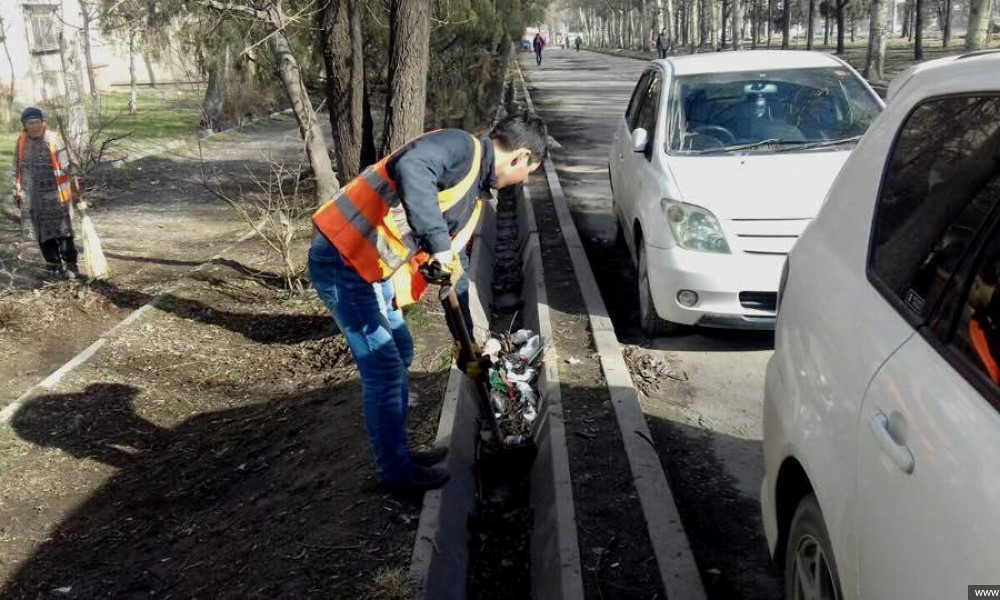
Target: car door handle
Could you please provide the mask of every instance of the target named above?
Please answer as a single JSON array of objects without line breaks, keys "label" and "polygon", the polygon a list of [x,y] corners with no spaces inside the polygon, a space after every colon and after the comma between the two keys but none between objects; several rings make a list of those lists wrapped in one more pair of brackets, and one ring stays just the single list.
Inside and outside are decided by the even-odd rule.
[{"label": "car door handle", "polygon": [[878,412],[871,418],[870,427],[874,436],[883,450],[900,469],[907,474],[911,474],[914,469],[915,463],[913,455],[907,446],[903,444],[899,444],[892,436],[889,430],[889,421],[885,414]]}]

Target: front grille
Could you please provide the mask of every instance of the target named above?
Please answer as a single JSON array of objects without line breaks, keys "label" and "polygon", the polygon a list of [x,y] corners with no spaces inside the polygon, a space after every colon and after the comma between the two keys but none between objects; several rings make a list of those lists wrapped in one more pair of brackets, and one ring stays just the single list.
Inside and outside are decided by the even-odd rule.
[{"label": "front grille", "polygon": [[740,292],[739,299],[742,307],[748,309],[761,311],[775,313],[777,309],[777,292]]},{"label": "front grille", "polygon": [[809,219],[787,219],[781,220],[759,219],[735,219],[730,221],[732,230],[738,240],[738,248],[747,254],[783,256],[787,255],[809,222]]}]

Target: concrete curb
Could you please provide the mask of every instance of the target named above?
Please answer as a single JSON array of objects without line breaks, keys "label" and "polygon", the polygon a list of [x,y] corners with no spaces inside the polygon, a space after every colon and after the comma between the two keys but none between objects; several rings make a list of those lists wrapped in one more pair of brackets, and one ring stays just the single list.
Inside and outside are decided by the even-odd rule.
[{"label": "concrete curb", "polygon": [[[546,345],[538,387],[544,405],[534,437],[538,452],[531,473],[530,502],[535,516],[531,542],[531,588],[533,598],[577,600],[584,597],[584,592],[572,484],[559,377],[559,359],[554,343]],[[549,311],[539,237],[527,187],[519,201],[519,214],[524,214],[522,230],[527,232],[524,270],[527,275],[523,287],[525,307],[536,306],[536,311],[526,310],[524,322],[527,327],[540,333],[543,340],[554,340]]]},{"label": "concrete curb", "polygon": [[[592,336],[596,345],[627,455],[634,484],[640,501],[663,584],[668,598],[695,600],[707,598],[706,593],[674,500],[651,436],[612,324],[561,186],[552,157],[545,164],[546,177],[565,241],[590,320]],[[533,107],[523,74],[517,64],[519,78],[529,107]]]}]

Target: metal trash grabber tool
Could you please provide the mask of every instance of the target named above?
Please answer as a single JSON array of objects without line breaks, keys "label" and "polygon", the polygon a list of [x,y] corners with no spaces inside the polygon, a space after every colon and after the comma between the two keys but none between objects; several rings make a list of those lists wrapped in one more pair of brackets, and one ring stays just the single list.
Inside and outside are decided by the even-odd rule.
[{"label": "metal trash grabber tool", "polygon": [[451,282],[451,273],[438,261],[432,259],[419,267],[419,271],[428,283],[439,286],[439,297],[450,333],[460,349],[456,360],[459,369],[474,382],[481,417],[487,422],[493,439],[490,445],[496,448],[503,448],[504,441],[490,402],[489,383],[488,375],[490,366],[488,358],[484,358],[471,336],[461,309],[460,304]]}]

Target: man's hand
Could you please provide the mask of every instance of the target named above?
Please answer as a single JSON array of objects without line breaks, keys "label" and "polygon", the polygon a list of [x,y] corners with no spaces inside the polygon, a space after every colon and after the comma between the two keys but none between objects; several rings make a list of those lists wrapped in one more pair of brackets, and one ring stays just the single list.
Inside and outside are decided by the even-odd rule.
[{"label": "man's hand", "polygon": [[464,271],[460,258],[458,254],[450,250],[433,255],[433,259],[438,261],[451,275],[451,284],[456,285],[463,275]]}]

